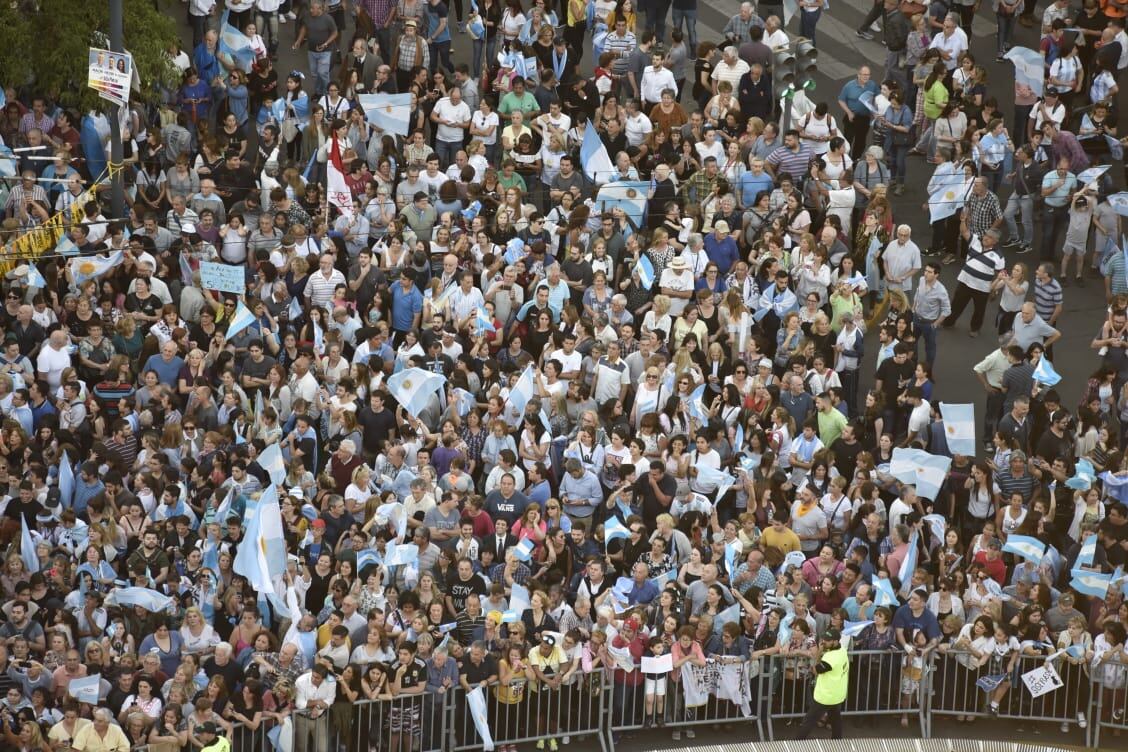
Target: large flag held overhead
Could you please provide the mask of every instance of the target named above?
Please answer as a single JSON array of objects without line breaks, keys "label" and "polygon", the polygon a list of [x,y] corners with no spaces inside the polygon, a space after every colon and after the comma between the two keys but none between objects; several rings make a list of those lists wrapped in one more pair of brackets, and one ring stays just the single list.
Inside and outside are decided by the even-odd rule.
[{"label": "large flag held overhead", "polygon": [[931,223],[935,223],[953,215],[963,207],[969,186],[961,181],[956,183],[948,183],[942,186],[929,196],[928,203]]},{"label": "large flag held overhead", "polygon": [[605,182],[611,179],[615,171],[607,150],[594,127],[586,127],[580,150],[580,159],[583,170],[588,179],[597,183]]},{"label": "large flag held overhead", "polygon": [[251,73],[255,60],[255,54],[251,44],[251,40],[240,30],[229,23],[229,11],[225,10],[221,20],[218,47],[221,55],[228,55],[236,66],[246,73]]},{"label": "large flag held overhead", "polygon": [[618,181],[611,183],[607,183],[600,188],[594,200],[595,206],[599,212],[611,212],[617,208],[622,210],[636,228],[642,226],[647,212],[649,183],[642,181]]},{"label": "large flag held overhead", "polygon": [[1040,51],[1022,47],[1013,47],[1004,55],[1015,65],[1015,83],[1016,93],[1020,88],[1025,95],[1039,98],[1043,96],[1045,70],[1045,61]]},{"label": "large flag held overhead", "polygon": [[89,280],[94,279],[110,271],[122,263],[124,258],[123,252],[119,250],[106,257],[99,255],[75,258],[70,261],[70,269],[75,285],[80,285]]},{"label": "large flag held overhead", "polygon": [[153,589],[140,587],[113,588],[107,596],[105,601],[106,605],[131,606],[138,606],[150,612],[157,613],[164,611],[173,602],[171,598]]},{"label": "large flag held overhead", "polygon": [[229,340],[242,331],[252,325],[256,323],[255,316],[240,298],[237,302],[236,310],[229,322],[225,337]]},{"label": "large flag held overhead", "polygon": [[931,454],[923,450],[906,448],[895,448],[889,468],[889,473],[895,478],[903,483],[915,485],[917,494],[925,498],[935,500],[945,479],[951,464],[951,458]]},{"label": "large flag held overhead", "polygon": [[432,394],[442,389],[447,379],[440,374],[413,367],[404,370],[389,377],[386,383],[391,394],[408,413],[417,416],[426,409]]},{"label": "large flag held overhead", "polygon": [[354,211],[352,196],[351,192],[345,180],[346,171],[342,159],[339,142],[334,132],[332,140],[327,167],[327,199],[329,204],[337,208],[345,217],[352,218]]},{"label": "large flag held overhead", "polygon": [[1088,596],[1101,599],[1105,598],[1112,579],[1112,575],[1088,570],[1073,569],[1071,573],[1072,577],[1070,587],[1078,593]]},{"label": "large flag held overhead", "polygon": [[976,453],[976,436],[974,410],[974,403],[950,403],[940,402],[940,408],[945,430],[945,437],[949,448],[953,453],[973,457]]},{"label": "large flag held overhead", "polygon": [[1108,203],[1119,216],[1128,216],[1128,192],[1119,192],[1108,196]]},{"label": "large flag held overhead", "polygon": [[383,131],[394,134],[404,136],[408,135],[411,110],[411,93],[393,94],[377,93],[379,94],[362,94],[358,96],[358,101],[370,124]]},{"label": "large flag held overhead", "polygon": [[259,455],[257,460],[260,467],[267,472],[272,484],[280,485],[285,481],[286,473],[285,462],[280,447],[278,443],[272,443],[263,450]]},{"label": "large flag held overhead", "polygon": [[232,567],[235,572],[244,576],[257,593],[263,596],[281,613],[289,613],[275,589],[286,569],[286,546],[278,496],[276,487],[273,483],[262,492],[257,504],[252,508],[248,507],[248,519],[242,544],[238,548]]},{"label": "large flag held overhead", "polygon": [[70,680],[67,685],[67,693],[77,701],[93,705],[98,703],[100,695],[101,674],[98,673],[76,678]]}]

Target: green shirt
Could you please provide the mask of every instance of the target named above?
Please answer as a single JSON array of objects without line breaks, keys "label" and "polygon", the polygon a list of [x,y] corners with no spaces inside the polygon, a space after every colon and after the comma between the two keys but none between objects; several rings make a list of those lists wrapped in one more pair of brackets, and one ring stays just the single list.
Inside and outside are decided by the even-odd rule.
[{"label": "green shirt", "polygon": [[539,106],[535,98],[530,92],[526,91],[520,97],[514,92],[510,91],[501,100],[498,109],[498,113],[507,115],[515,110],[520,110],[525,113],[539,112]]},{"label": "green shirt", "polygon": [[819,437],[825,447],[829,448],[833,443],[842,433],[847,424],[847,419],[838,409],[832,408],[825,412],[818,412],[817,416]]},{"label": "green shirt", "polygon": [[830,670],[817,675],[813,696],[814,700],[824,706],[838,705],[845,701],[847,693],[849,669],[849,657],[845,649],[840,647],[822,654],[821,661],[830,665]]}]

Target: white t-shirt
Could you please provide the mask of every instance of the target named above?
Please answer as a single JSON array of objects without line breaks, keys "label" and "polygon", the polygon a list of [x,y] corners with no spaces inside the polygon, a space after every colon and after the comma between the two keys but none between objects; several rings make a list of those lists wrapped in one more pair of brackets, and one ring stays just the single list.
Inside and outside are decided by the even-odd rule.
[{"label": "white t-shirt", "polygon": [[909,420],[908,431],[915,432],[918,437],[926,430],[930,422],[931,416],[931,409],[928,401],[922,399],[920,404],[912,409]]},{"label": "white t-shirt", "polygon": [[562,367],[562,372],[579,371],[583,360],[583,356],[579,351],[574,349],[571,354],[566,354],[562,349],[558,349],[549,354],[549,359],[558,360]]},{"label": "white t-shirt", "polygon": [[[693,291],[695,283],[693,274],[687,272],[675,273],[672,269],[668,268],[663,270],[659,283],[659,288],[667,288],[676,292]],[[689,300],[684,298],[670,297],[670,307],[669,311],[672,316],[681,316]]]},{"label": "white t-shirt", "polygon": [[36,362],[37,372],[46,374],[49,386],[53,389],[60,387],[62,371],[71,366],[71,358],[66,349],[56,350],[48,344],[41,349]]},{"label": "white t-shirt", "polygon": [[627,117],[625,123],[625,134],[627,141],[630,146],[640,146],[645,140],[647,136],[653,129],[652,124],[648,117],[640,112],[633,117]]},{"label": "white t-shirt", "polygon": [[[471,119],[471,111],[464,101],[454,104],[449,97],[444,97],[437,102],[433,111],[440,121],[452,121],[458,123],[468,123]],[[435,137],[440,141],[461,143],[465,132],[461,127],[454,126],[439,122]]]},{"label": "white t-shirt", "polygon": [[485,145],[492,145],[497,142],[498,134],[499,117],[496,112],[491,112],[487,115],[478,110],[474,112],[471,120],[474,127],[478,129],[486,129],[493,125],[494,131],[488,136],[477,135],[473,137],[479,140]]}]

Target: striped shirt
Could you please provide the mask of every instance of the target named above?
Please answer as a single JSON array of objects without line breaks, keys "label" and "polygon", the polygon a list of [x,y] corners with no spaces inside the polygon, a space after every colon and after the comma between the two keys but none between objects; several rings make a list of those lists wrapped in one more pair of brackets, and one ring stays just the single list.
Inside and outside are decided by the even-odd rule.
[{"label": "striped shirt", "polygon": [[996,278],[997,273],[1005,269],[1005,261],[993,250],[983,251],[978,237],[975,237],[968,249],[968,255],[963,267],[956,279],[970,289],[989,294],[992,281]]},{"label": "striped shirt", "polygon": [[805,177],[812,154],[810,148],[805,144],[801,142],[798,151],[793,151],[785,146],[780,146],[767,157],[766,164],[773,168],[773,176],[777,178],[783,172],[788,172],[792,177],[794,183],[799,184]]},{"label": "striped shirt", "polygon": [[1004,501],[1009,500],[1012,493],[1018,492],[1022,494],[1024,504],[1029,504],[1038,483],[1031,474],[1027,472],[1016,478],[1008,466],[997,471],[994,477],[994,484]]},{"label": "striped shirt", "polygon": [[1056,307],[1062,304],[1063,300],[1062,286],[1055,278],[1044,284],[1035,279],[1034,292],[1034,300],[1037,315],[1049,324]]},{"label": "striped shirt", "polygon": [[1111,257],[1107,266],[1107,271],[1106,276],[1110,281],[1110,291],[1112,295],[1128,294],[1128,268],[1125,263],[1125,258],[1123,253],[1114,252]]}]

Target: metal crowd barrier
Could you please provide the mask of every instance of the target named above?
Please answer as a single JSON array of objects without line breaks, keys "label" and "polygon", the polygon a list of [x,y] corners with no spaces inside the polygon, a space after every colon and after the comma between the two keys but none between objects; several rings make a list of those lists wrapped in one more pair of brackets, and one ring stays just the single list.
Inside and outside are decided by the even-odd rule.
[{"label": "metal crowd barrier", "polygon": [[[934,655],[931,676],[929,715],[931,719],[941,716],[973,718],[998,717],[1020,722],[1062,724],[1071,727],[1080,725],[1079,714],[1088,727],[1091,682],[1084,665],[1055,659],[1053,665],[1064,685],[1038,697],[1032,696],[1021,679],[1022,675],[1046,665],[1045,656],[1019,656],[1011,672],[1006,673],[1009,658],[1000,666],[976,666],[970,655],[962,651],[950,650]],[[999,698],[997,711],[991,708],[991,702],[1005,687],[1005,694]],[[997,688],[990,688],[1000,675],[1007,673]],[[1090,728],[1085,728],[1086,744],[1090,736]]]},{"label": "metal crowd barrier", "polygon": [[[486,712],[495,747],[569,738],[579,740],[594,735],[605,752],[607,748],[604,732],[605,704],[608,693],[603,671],[575,674],[571,683],[552,688],[539,683],[522,679],[503,684],[498,682],[486,688]],[[464,690],[458,686],[447,693],[447,726],[450,730],[448,751],[465,752],[482,749],[482,741],[469,710]]]},{"label": "metal crowd barrier", "polygon": [[[928,660],[914,662],[901,651],[850,651],[849,690],[842,711],[843,718],[854,717],[873,719],[879,716],[907,715],[920,730],[921,737],[928,737],[928,708],[926,688],[930,665]],[[812,659],[801,656],[778,654],[768,658],[761,678],[764,684],[763,694],[767,699],[768,739],[776,740],[776,721],[784,719],[786,727],[797,726],[808,710],[815,675]]]},{"label": "metal crowd barrier", "polygon": [[[1126,690],[1126,679],[1128,679],[1128,664],[1121,661],[1114,661],[1119,677],[1118,686],[1106,686],[1101,683],[1101,670],[1094,670],[1092,680],[1092,698],[1090,704],[1093,709],[1091,726],[1091,746],[1100,748],[1103,734],[1110,731],[1109,736],[1120,736],[1124,731],[1128,731],[1128,690]],[[1117,743],[1105,738],[1106,747]]]},{"label": "metal crowd barrier", "polygon": [[[792,738],[809,705],[815,674],[810,657],[779,654],[753,661],[731,663],[710,659],[704,668],[690,667],[694,690],[688,691],[683,670],[667,676],[664,684],[648,682],[640,667],[628,674],[603,670],[574,676],[571,684],[555,688],[532,685],[525,679],[486,687],[486,712],[495,747],[530,744],[595,737],[603,752],[614,752],[622,734],[657,728],[686,735],[698,725],[742,729],[741,739],[750,738],[753,724],[757,740],[774,742]],[[859,720],[905,714],[924,740],[934,735],[933,719],[949,717],[981,718],[993,716],[1014,721],[1020,735],[1022,723],[1080,725],[1078,714],[1086,720],[1085,745],[1095,747],[1128,729],[1128,664],[1116,663],[1123,670],[1107,672],[1116,682],[1101,684],[1106,672],[1058,659],[1053,664],[1063,683],[1059,688],[1034,698],[1019,677],[1046,664],[1042,656],[1020,656],[1010,676],[1011,683],[994,714],[988,705],[996,689],[990,688],[991,666],[977,667],[966,652],[933,652],[921,663],[895,651],[850,651],[849,691],[842,715]],[[337,703],[316,720],[303,711],[293,713],[293,752],[474,752],[483,745],[460,686],[439,694],[406,695],[386,700]],[[276,752],[269,723],[254,731],[237,725],[231,736],[233,752]]]}]

